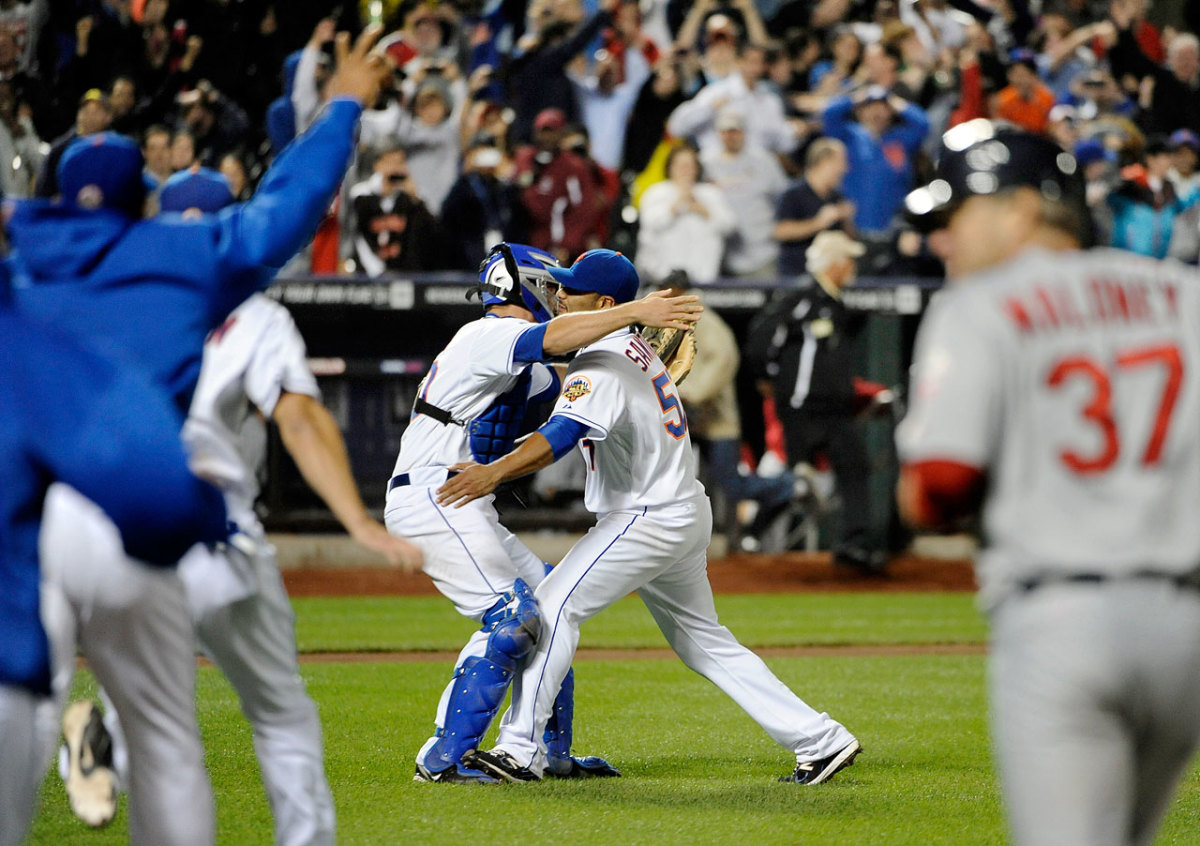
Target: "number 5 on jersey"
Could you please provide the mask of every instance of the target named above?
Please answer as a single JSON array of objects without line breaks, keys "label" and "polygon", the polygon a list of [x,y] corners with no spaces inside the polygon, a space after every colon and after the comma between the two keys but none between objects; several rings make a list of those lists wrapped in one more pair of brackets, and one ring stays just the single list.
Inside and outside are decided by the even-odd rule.
[{"label": "number 5 on jersey", "polygon": [[674,392],[675,388],[668,372],[664,370],[652,380],[663,413],[672,417],[664,423],[664,429],[677,440],[682,438],[687,433],[687,425],[686,416],[681,402]]}]

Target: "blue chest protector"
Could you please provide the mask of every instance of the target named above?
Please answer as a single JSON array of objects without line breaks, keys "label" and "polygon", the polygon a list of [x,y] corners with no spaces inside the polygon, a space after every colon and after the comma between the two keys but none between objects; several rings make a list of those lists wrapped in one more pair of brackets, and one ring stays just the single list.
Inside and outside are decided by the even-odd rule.
[{"label": "blue chest protector", "polygon": [[531,369],[525,368],[511,389],[497,397],[489,408],[470,422],[467,428],[472,457],[478,464],[488,464],[510,452],[524,422],[531,381]]}]

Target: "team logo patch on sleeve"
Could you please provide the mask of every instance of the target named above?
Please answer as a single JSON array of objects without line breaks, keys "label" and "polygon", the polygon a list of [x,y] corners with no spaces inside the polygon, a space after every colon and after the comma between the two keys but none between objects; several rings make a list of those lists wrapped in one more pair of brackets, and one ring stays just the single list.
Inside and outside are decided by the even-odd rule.
[{"label": "team logo patch on sleeve", "polygon": [[577,400],[591,392],[592,388],[590,381],[586,376],[574,376],[566,384],[563,390],[563,396],[569,403]]}]

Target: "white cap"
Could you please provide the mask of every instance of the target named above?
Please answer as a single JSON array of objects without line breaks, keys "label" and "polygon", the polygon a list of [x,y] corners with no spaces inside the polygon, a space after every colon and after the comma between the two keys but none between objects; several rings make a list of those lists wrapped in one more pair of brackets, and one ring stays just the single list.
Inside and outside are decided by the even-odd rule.
[{"label": "white cap", "polygon": [[844,232],[839,230],[825,230],[817,235],[806,251],[806,267],[809,272],[821,272],[833,264],[844,259],[861,257],[866,251],[866,247],[861,243],[854,240]]}]

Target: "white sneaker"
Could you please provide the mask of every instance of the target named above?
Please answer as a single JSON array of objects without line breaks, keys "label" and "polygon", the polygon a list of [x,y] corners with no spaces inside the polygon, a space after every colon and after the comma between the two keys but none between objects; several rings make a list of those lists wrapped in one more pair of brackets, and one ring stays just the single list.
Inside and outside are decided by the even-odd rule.
[{"label": "white sneaker", "polygon": [[100,713],[91,701],[73,702],[65,711],[62,722],[67,758],[67,771],[65,786],[73,813],[88,826],[98,828],[108,825],[116,814],[118,796],[117,781],[113,770],[112,739],[104,725]]}]

